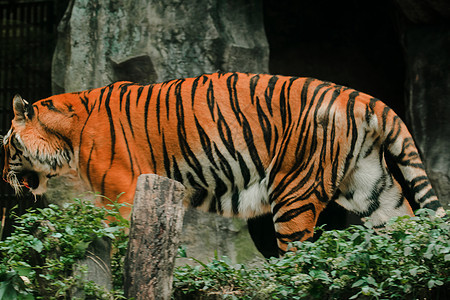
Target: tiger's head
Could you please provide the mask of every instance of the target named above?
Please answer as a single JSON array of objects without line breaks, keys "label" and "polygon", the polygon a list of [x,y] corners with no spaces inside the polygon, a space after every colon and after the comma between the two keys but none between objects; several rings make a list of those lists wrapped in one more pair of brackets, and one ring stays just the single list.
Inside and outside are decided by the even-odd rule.
[{"label": "tiger's head", "polygon": [[69,170],[73,160],[73,150],[70,140],[62,138],[62,136],[55,128],[56,121],[52,124],[48,124],[48,117],[39,115],[39,110],[16,94],[13,100],[14,119],[12,121],[12,126],[6,135],[2,137],[0,142],[2,150],[3,172],[3,179],[11,185],[18,195],[22,192],[23,187],[29,188],[33,194],[38,195],[43,194],[47,189],[47,183],[50,178],[65,173]]}]

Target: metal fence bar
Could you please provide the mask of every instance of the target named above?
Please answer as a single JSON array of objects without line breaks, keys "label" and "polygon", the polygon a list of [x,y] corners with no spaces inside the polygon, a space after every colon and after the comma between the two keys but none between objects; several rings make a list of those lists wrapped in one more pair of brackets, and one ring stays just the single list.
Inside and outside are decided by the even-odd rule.
[{"label": "metal fence bar", "polygon": [[[56,40],[56,20],[54,8],[58,0],[34,1],[0,1],[0,134],[5,134],[10,126],[13,115],[12,110],[12,98],[18,92],[26,99],[31,102],[51,95],[51,68],[52,54]],[[0,221],[4,216],[8,217],[11,209],[17,205],[16,213],[21,215],[29,206],[42,206],[42,201],[36,203],[33,196],[16,197],[12,189],[0,179]],[[7,217],[4,233],[8,234],[11,230],[11,223]]]}]

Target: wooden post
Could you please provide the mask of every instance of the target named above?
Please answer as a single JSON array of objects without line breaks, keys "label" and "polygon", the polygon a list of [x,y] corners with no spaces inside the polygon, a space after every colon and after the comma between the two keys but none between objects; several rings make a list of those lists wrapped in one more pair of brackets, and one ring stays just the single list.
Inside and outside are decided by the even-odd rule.
[{"label": "wooden post", "polygon": [[[86,253],[86,258],[78,260],[74,267],[74,275],[80,276],[85,280],[94,282],[107,291],[111,291],[112,289],[111,257],[111,240],[107,237],[95,239],[89,246]],[[79,287],[75,287],[71,296],[75,299],[92,299],[86,297],[83,289]],[[87,274],[81,271],[82,268],[87,268]]]},{"label": "wooden post", "polygon": [[151,174],[142,174],[138,179],[132,212],[129,242],[125,264],[125,276],[124,281],[125,297],[139,300],[150,299],[170,299],[173,279],[173,270],[179,242],[179,235],[182,229],[184,210],[182,203],[184,192],[184,186],[177,181]]}]

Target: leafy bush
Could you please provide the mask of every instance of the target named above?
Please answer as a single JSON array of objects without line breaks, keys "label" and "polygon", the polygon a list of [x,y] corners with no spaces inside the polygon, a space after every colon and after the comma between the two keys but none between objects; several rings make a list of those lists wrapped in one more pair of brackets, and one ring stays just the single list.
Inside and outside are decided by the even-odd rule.
[{"label": "leafy bush", "polygon": [[[14,233],[4,241],[0,241],[0,299],[71,299],[70,294],[76,289],[84,291],[85,295],[103,299],[122,298],[119,292],[108,292],[90,282],[86,282],[83,278],[83,271],[74,273],[74,266],[78,260],[84,258],[89,245],[97,238],[110,238],[115,249],[112,262],[115,284],[120,286],[122,277],[122,259],[126,250],[124,228],[129,224],[120,215],[118,210],[121,206],[113,202],[110,209],[96,207],[90,202],[76,199],[72,202],[62,207],[51,205],[47,208],[32,210],[20,217],[16,217],[17,224]],[[105,222],[107,218],[111,221],[107,227]]]},{"label": "leafy bush", "polygon": [[[426,211],[422,211],[417,217],[403,217],[393,221],[388,228],[376,234],[368,222],[363,226],[353,226],[346,230],[324,232],[319,240],[314,243],[306,242],[295,244],[297,251],[287,253],[283,258],[270,260],[257,268],[248,268],[243,265],[233,265],[226,259],[215,258],[208,264],[199,262],[199,266],[179,266],[174,273],[174,298],[204,297],[239,299],[414,299],[418,298],[437,299],[446,299],[445,291],[450,287],[449,271],[450,253],[449,225],[447,221],[433,216]],[[127,242],[124,230],[129,224],[118,213],[119,205],[112,203],[111,209],[95,207],[91,202],[76,200],[62,208],[52,205],[48,208],[31,211],[17,219],[17,226],[13,235],[0,243],[0,299],[69,299],[74,288],[83,289],[86,295],[98,299],[124,299],[121,291],[122,287],[123,259],[126,252]],[[83,258],[88,247],[96,238],[108,237],[112,239],[114,253],[112,261],[114,288],[112,292],[105,291],[91,282],[86,282],[80,272],[73,272],[77,260]],[[113,220],[105,227],[105,219]]]},{"label": "leafy bush", "polygon": [[319,240],[314,243],[306,242],[295,244],[297,252],[288,252],[283,258],[270,260],[258,269],[248,269],[241,265],[233,266],[224,259],[215,258],[211,263],[198,266],[183,266],[176,269],[174,275],[175,298],[183,298],[189,295],[221,294],[223,298],[244,299],[414,299],[419,298],[446,299],[445,291],[450,287],[449,271],[450,261],[449,223],[441,218],[436,218],[429,212],[422,210],[417,217],[402,217],[392,221],[387,228],[376,233],[368,222],[363,226],[353,226],[346,230],[324,232]]}]

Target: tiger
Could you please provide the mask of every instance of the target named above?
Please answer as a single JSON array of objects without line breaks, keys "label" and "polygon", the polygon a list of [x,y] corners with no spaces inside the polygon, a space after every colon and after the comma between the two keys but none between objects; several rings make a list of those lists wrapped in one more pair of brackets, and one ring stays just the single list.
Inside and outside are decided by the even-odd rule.
[{"label": "tiger", "polygon": [[[228,217],[238,217],[249,220],[271,214],[279,255],[285,254],[291,242],[310,240],[320,214],[329,203],[334,201],[363,219],[369,218],[375,228],[384,227],[392,217],[414,214],[397,179],[393,176],[386,162],[386,154],[391,155],[420,207],[432,209],[440,215],[446,215],[430,183],[417,148],[405,124],[394,111],[378,99],[350,88],[312,78],[230,72],[219,72],[147,85],[121,81],[99,88],[49,97],[31,104],[17,95],[13,99],[14,116],[11,128],[3,138],[4,162],[3,178],[19,193],[25,186],[36,196],[46,192],[49,178],[75,171],[88,188],[112,199],[123,192],[118,202],[132,203],[138,175],[152,173],[182,182],[186,189],[183,203],[187,206]],[[129,217],[130,209],[124,209],[121,214]]]}]

